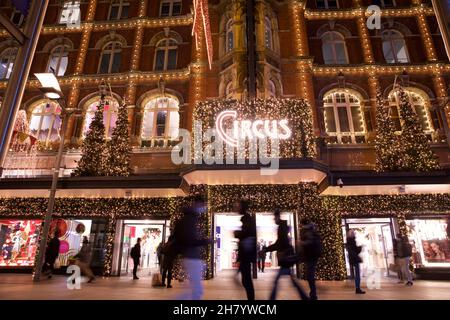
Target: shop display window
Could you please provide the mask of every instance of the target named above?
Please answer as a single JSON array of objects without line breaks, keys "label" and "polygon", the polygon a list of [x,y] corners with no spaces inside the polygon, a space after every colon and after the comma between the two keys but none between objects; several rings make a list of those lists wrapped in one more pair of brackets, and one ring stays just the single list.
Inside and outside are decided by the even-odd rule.
[{"label": "shop display window", "polygon": [[408,235],[412,245],[413,245],[413,260],[415,267],[450,267],[450,240],[447,233],[447,219],[415,219],[407,221]]},{"label": "shop display window", "polygon": [[34,263],[37,247],[38,246],[37,241],[39,235],[41,224],[41,220],[0,220],[0,246],[1,250],[0,263],[0,268],[9,267],[30,267],[34,265]]}]

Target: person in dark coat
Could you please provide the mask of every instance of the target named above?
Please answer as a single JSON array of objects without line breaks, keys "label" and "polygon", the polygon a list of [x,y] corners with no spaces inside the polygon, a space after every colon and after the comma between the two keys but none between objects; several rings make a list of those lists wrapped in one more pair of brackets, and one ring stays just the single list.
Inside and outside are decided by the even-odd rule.
[{"label": "person in dark coat", "polygon": [[60,243],[59,238],[59,230],[55,230],[54,234],[47,247],[47,249],[45,253],[45,262],[43,268],[43,273],[48,276],[49,280],[52,276],[54,269],[54,265],[59,254]]},{"label": "person in dark coat", "polygon": [[317,233],[316,226],[312,223],[306,218],[304,218],[300,221],[301,225],[300,233],[302,256],[304,264],[305,262],[306,274],[306,278],[308,282],[310,289],[310,300],[317,300],[317,293],[315,280],[315,276],[318,260],[322,252],[322,248],[321,241],[319,234]]},{"label": "person in dark coat", "polygon": [[247,201],[241,200],[237,205],[236,209],[242,216],[241,218],[242,226],[241,230],[235,232],[235,237],[239,239],[238,248],[238,256],[237,261],[239,264],[239,271],[241,274],[242,280],[242,284],[245,288],[248,300],[255,300],[255,293],[252,278],[252,263],[256,263],[257,252],[256,241],[256,221],[255,217],[250,215],[248,211],[249,205]]},{"label": "person in dark coat", "polygon": [[395,265],[397,269],[398,283],[403,283],[403,276],[401,266],[402,263],[400,258],[398,255],[398,242],[401,241],[401,234],[397,234],[397,237],[393,239],[393,247],[394,259]]},{"label": "person in dark coat", "polygon": [[162,247],[162,284],[164,287],[166,278],[167,278],[167,288],[172,288],[171,284],[172,278],[172,272],[175,259],[177,255],[176,251],[174,247],[174,238],[172,234],[168,239],[167,243]]},{"label": "person in dark coat", "polygon": [[135,245],[132,249],[130,253],[131,258],[133,259],[133,280],[137,280],[139,279],[137,276],[137,270],[139,263],[140,265],[141,251],[141,245],[140,247],[141,238],[137,238],[137,241]]},{"label": "person in dark coat", "polygon": [[88,283],[90,283],[95,280],[95,277],[90,267],[91,259],[91,253],[92,249],[86,236],[84,236],[81,249],[78,253],[74,258],[77,259],[76,264],[87,277],[89,278]]},{"label": "person in dark coat", "polygon": [[277,208],[274,213],[275,223],[278,225],[277,238],[276,242],[266,248],[267,252],[277,251],[278,264],[280,268],[274,282],[274,286],[269,300],[275,300],[276,298],[278,282],[281,276],[285,275],[290,276],[292,283],[297,290],[302,300],[307,300],[309,299],[300,285],[295,279],[294,275],[291,268],[298,260],[297,256],[289,238],[289,228],[286,220],[282,220],[280,212]]},{"label": "person in dark coat", "polygon": [[187,272],[189,280],[190,292],[177,297],[183,300],[188,299],[197,300],[201,299],[203,292],[203,288],[201,283],[204,266],[203,260],[201,258],[201,247],[205,246],[213,242],[209,239],[201,238],[198,229],[198,222],[199,216],[207,211],[205,200],[200,196],[196,196],[192,206],[186,207],[183,208],[183,218],[175,224],[173,236],[174,236],[174,244],[177,252],[181,254],[183,258],[183,269]]},{"label": "person in dark coat", "polygon": [[365,291],[361,290],[360,284],[361,280],[360,275],[360,264],[362,260],[359,255],[362,250],[362,246],[358,246],[356,243],[356,236],[354,230],[349,230],[347,236],[346,248],[348,253],[349,263],[351,267],[354,272],[355,285],[356,289],[356,294],[365,294]]},{"label": "person in dark coat", "polygon": [[258,269],[259,271],[264,273],[266,256],[266,250],[267,248],[263,241],[262,243],[261,241],[258,252]]}]

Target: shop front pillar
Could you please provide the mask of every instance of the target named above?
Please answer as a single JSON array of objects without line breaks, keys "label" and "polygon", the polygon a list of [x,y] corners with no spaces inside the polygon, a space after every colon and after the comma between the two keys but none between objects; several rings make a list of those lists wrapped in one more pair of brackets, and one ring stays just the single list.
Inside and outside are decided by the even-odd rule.
[{"label": "shop front pillar", "polygon": [[325,210],[322,204],[322,200],[319,194],[318,185],[314,183],[300,183],[298,186],[298,206],[297,213],[298,223],[302,218],[306,218],[315,224],[318,232],[321,236],[323,251],[322,255],[319,259],[317,268],[316,277],[322,280],[344,280],[346,277],[346,272],[343,248],[343,240],[341,226],[340,216],[333,212]]},{"label": "shop front pillar", "polygon": [[104,270],[103,275],[106,276],[110,276],[112,271],[113,252],[116,227],[116,219],[114,215],[111,215],[108,219],[107,223],[106,236],[105,255],[104,266]]}]

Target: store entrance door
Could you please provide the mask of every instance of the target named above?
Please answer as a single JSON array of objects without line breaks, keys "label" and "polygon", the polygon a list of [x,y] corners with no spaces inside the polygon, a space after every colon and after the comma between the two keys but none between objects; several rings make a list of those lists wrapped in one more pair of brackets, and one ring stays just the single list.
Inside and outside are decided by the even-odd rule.
[{"label": "store entrance door", "polygon": [[120,275],[131,275],[133,268],[133,261],[130,255],[131,249],[136,243],[138,238],[141,238],[141,258],[138,272],[139,276],[146,276],[159,271],[160,264],[158,256],[158,246],[166,242],[170,232],[169,229],[169,225],[170,221],[166,220],[125,220],[123,224],[121,248],[120,269]]},{"label": "store entrance door", "polygon": [[[346,235],[349,230],[354,230],[356,235],[356,241],[358,245],[362,245],[362,251],[360,255],[363,261],[361,265],[361,273],[362,277],[369,276],[375,272],[384,277],[397,276],[391,271],[389,271],[389,266],[395,263],[393,248],[393,238],[394,236],[391,218],[371,218],[369,219],[343,219],[343,229],[344,243],[346,240]],[[348,259],[348,255],[346,251],[346,259],[348,274],[351,275]]]},{"label": "store entrance door", "polygon": [[[215,216],[215,237],[216,241],[214,250],[215,254],[215,273],[223,270],[238,269],[237,260],[238,239],[234,238],[234,231],[241,229],[242,224],[240,220],[241,216],[234,213],[217,213]],[[257,235],[257,248],[263,245],[268,246],[274,243],[277,239],[277,226],[274,221],[273,213],[256,213]],[[276,252],[266,253],[265,266],[265,270],[277,268]],[[294,234],[293,230],[294,222],[292,213],[282,213],[282,219],[287,220],[289,226],[291,230],[290,236],[294,245]]]}]

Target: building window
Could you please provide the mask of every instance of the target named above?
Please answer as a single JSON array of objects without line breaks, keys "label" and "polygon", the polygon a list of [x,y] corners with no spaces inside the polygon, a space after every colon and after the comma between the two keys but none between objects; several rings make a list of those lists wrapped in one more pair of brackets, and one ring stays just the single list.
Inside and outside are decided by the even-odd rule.
[{"label": "building window", "polygon": [[269,80],[268,85],[268,95],[271,99],[272,98],[276,97],[276,88],[275,83],[271,80]]},{"label": "building window", "polygon": [[41,103],[32,109],[30,124],[30,134],[35,137],[46,146],[49,146],[53,142],[60,140],[61,117],[60,119],[61,110],[60,106],[54,102],[45,102]]},{"label": "building window", "polygon": [[59,23],[62,24],[67,24],[67,25],[76,23],[80,21],[81,16],[80,5],[80,1],[78,0],[74,0],[76,1],[64,1],[63,5],[62,6],[59,18]]},{"label": "building window", "polygon": [[338,0],[316,0],[317,8],[324,9],[334,9],[339,8],[338,4]]},{"label": "building window", "polygon": [[160,15],[161,17],[172,16],[181,15],[182,3],[180,0],[162,0],[160,10]]},{"label": "building window", "polygon": [[118,42],[110,42],[103,48],[100,61],[98,73],[102,74],[111,73],[116,73],[120,72],[121,58],[121,44]]},{"label": "building window", "polygon": [[226,27],[225,48],[225,52],[227,53],[233,50],[234,46],[234,39],[233,26],[233,22],[231,19],[227,22]]},{"label": "building window", "polygon": [[60,45],[53,49],[50,56],[47,69],[47,72],[53,73],[57,76],[64,76],[67,69],[68,63],[68,47],[64,45]]},{"label": "building window", "polygon": [[116,0],[111,3],[109,13],[108,20],[117,20],[124,19],[128,18],[130,3],[126,1],[122,0]]},{"label": "building window", "polygon": [[324,101],[324,116],[326,131],[330,136],[337,136],[337,143],[360,143],[365,142],[364,136],[366,132],[360,99],[356,95],[346,92],[340,91],[336,91],[325,94]]},{"label": "building window", "polygon": [[15,60],[17,53],[17,49],[15,48],[10,48],[3,51],[0,57],[0,79],[9,79],[10,76],[13,70],[13,68]]},{"label": "building window", "polygon": [[346,45],[345,40],[342,34],[337,32],[326,32],[322,37],[322,49],[324,61],[325,64],[348,64],[348,57]]},{"label": "building window", "polygon": [[[105,127],[105,137],[110,138],[114,129],[116,126],[118,103],[117,101],[109,96],[104,98],[103,115],[103,123]],[[83,132],[83,137],[85,137],[88,131],[100,103],[100,97],[96,97],[96,98],[92,100],[88,105],[86,112],[84,127]]]},{"label": "building window", "polygon": [[273,50],[273,35],[272,24],[270,19],[266,17],[265,20],[265,34],[264,32],[265,38],[265,47],[269,49]]},{"label": "building window", "polygon": [[169,96],[162,97],[156,97],[149,100],[144,107],[144,111],[141,135],[142,141],[151,141],[151,146],[155,146],[157,142],[163,141],[162,146],[168,146],[168,140],[173,140],[178,138],[179,134],[179,123],[180,119],[179,112],[179,103],[176,98]]},{"label": "building window", "polygon": [[19,27],[21,27],[23,23],[24,19],[24,17],[22,13],[16,9],[14,8],[11,15],[10,20],[12,23]]},{"label": "building window", "polygon": [[395,7],[396,5],[395,1],[393,0],[380,0],[382,8],[383,7]]},{"label": "building window", "polygon": [[409,61],[407,49],[405,41],[403,35],[399,32],[395,30],[385,30],[382,34],[383,48],[383,52],[385,59],[387,63],[408,63]]},{"label": "building window", "polygon": [[[431,117],[429,111],[429,99],[427,95],[423,92],[419,93],[409,90],[405,90],[405,92],[408,96],[409,101],[414,111],[418,116],[423,129],[425,133],[431,133],[433,130],[431,123]],[[400,106],[400,100],[397,92],[392,91],[389,95],[389,102],[391,109],[391,117],[394,123],[395,127],[397,131],[402,131],[401,125]]]},{"label": "building window", "polygon": [[159,41],[156,47],[155,54],[154,71],[160,71],[173,70],[177,68],[177,59],[178,45],[175,39],[164,39]]}]

